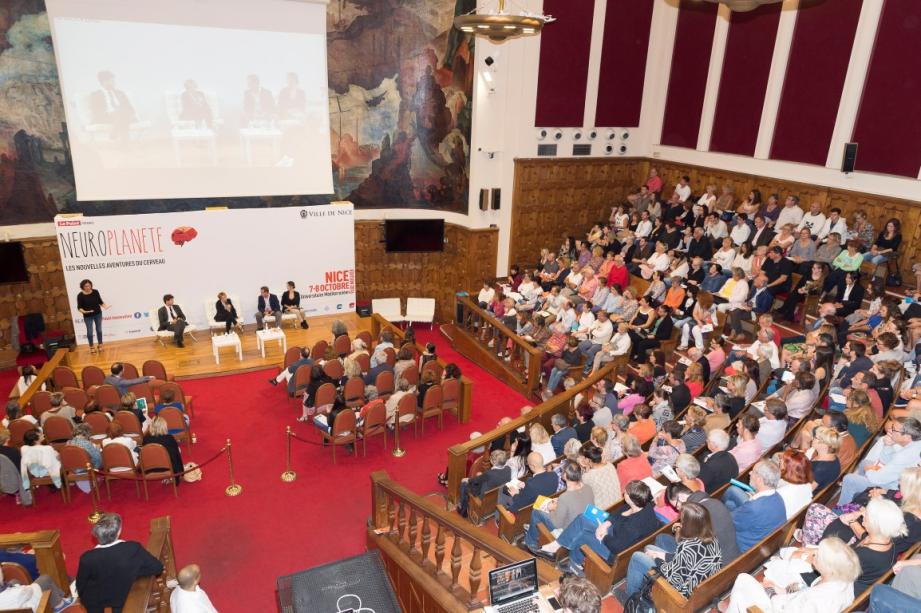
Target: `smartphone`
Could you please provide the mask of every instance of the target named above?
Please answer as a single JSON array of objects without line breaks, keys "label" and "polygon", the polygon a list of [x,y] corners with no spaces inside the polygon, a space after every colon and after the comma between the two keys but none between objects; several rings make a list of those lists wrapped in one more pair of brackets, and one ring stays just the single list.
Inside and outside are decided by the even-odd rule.
[{"label": "smartphone", "polygon": [[560,603],[556,597],[548,597],[547,600],[550,605],[554,611],[561,611],[562,607]]}]

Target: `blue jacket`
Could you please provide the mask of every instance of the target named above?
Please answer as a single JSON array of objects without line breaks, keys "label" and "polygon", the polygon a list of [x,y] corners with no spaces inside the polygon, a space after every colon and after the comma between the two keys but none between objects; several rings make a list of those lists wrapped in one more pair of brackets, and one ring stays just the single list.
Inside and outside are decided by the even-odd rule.
[{"label": "blue jacket", "polygon": [[525,482],[525,486],[511,500],[508,507],[509,511],[516,512],[524,507],[534,503],[538,496],[542,495],[549,497],[556,493],[558,485],[558,479],[557,474],[553,471],[549,470],[533,476]]},{"label": "blue jacket", "polygon": [[[276,312],[281,310],[280,304],[278,298],[275,294],[270,294],[268,302],[269,302],[269,307],[272,312]],[[257,312],[264,312],[266,309],[266,302],[264,298],[261,293],[258,297],[257,306]]]},{"label": "blue jacket", "polygon": [[737,543],[740,551],[745,552],[768,535],[786,522],[786,512],[783,500],[776,490],[774,494],[749,501],[732,511],[732,518],[735,526]]},{"label": "blue jacket", "polygon": [[555,452],[558,457],[563,455],[564,446],[569,439],[577,438],[577,434],[574,428],[567,426],[551,436],[551,440],[550,441]]},{"label": "blue jacket", "polygon": [[[765,289],[758,295],[753,307],[753,311],[758,314],[769,313],[772,309],[774,298],[770,291]],[[752,297],[754,297],[754,293],[756,290],[752,289]]]}]

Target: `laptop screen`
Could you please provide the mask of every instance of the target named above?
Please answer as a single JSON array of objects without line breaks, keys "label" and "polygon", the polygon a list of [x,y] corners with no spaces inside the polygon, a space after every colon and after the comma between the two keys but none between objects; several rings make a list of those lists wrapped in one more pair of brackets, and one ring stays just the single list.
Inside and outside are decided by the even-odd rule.
[{"label": "laptop screen", "polygon": [[539,587],[538,582],[536,559],[532,558],[527,560],[495,569],[489,572],[489,583],[490,601],[492,606],[498,606],[537,593]]}]

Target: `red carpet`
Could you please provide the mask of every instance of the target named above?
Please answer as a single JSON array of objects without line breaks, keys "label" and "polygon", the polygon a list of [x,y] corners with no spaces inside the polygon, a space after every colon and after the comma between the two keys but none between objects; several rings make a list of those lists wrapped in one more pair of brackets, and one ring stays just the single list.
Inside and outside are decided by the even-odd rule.
[{"label": "red carpet", "polygon": [[[526,400],[452,351],[446,340],[437,333],[419,330],[419,342],[435,341],[440,357],[457,362],[474,383],[472,420],[460,427],[450,415],[445,418],[445,431],[439,432],[433,419],[426,424],[426,438],[414,440],[410,434],[401,440],[408,454],[399,460],[384,452],[380,438],[369,442],[368,459],[337,453],[338,465],[333,466],[328,449],[294,441],[293,455],[297,481],[288,485],[278,478],[284,469],[284,428],[295,423],[295,409],[282,390],[270,386],[265,380],[275,373],[266,371],[232,376],[183,381],[183,389],[196,397],[193,427],[198,439],[192,459],[201,463],[217,453],[227,437],[232,439],[237,480],[244,487],[242,495],[231,499],[223,494],[228,481],[227,462],[223,458],[205,467],[202,482],[181,485],[178,501],[173,498],[170,487],[152,484],[149,504],[137,499],[131,482],[113,483],[113,501],[107,501],[103,490],[103,510],[121,513],[125,519],[124,538],[146,541],[151,517],[171,515],[177,564],[199,563],[203,571],[203,586],[221,612],[260,612],[276,610],[274,589],[276,577],[363,552],[365,524],[370,512],[369,473],[380,469],[418,493],[441,491],[434,476],[444,469],[447,447],[463,440],[474,430],[488,431],[502,415],[516,415]],[[15,507],[12,497],[0,498],[0,514],[4,519],[0,531],[7,532],[59,528],[70,574],[75,574],[79,555],[93,545],[86,517],[92,508],[88,497],[78,492],[68,507],[56,493],[40,491],[37,509]],[[8,389],[15,383],[15,372],[0,373],[0,389]],[[296,433],[313,438],[313,427],[298,423]]]}]

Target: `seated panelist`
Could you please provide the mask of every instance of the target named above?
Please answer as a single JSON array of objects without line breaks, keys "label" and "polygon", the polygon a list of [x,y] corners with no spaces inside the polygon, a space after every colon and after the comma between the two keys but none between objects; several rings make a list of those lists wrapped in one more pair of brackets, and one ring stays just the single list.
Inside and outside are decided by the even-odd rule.
[{"label": "seated panelist", "polygon": [[268,286],[262,286],[261,290],[257,303],[257,312],[255,316],[258,331],[264,329],[264,319],[267,317],[274,317],[277,327],[280,327],[283,313],[277,296],[270,293]]},{"label": "seated panelist", "polygon": [[159,328],[160,331],[169,330],[174,332],[174,340],[177,347],[184,348],[183,339],[183,335],[187,322],[183,312],[179,305],[174,304],[174,297],[170,294],[166,294],[163,298],[164,306],[158,310]]},{"label": "seated panelist", "polygon": [[229,333],[233,327],[239,325],[239,317],[235,308],[232,302],[225,292],[221,292],[217,295],[218,299],[215,305],[215,313],[214,320],[220,322],[224,322],[226,327],[225,332]]},{"label": "seated panelist", "polygon": [[295,289],[295,285],[293,281],[287,281],[287,291],[282,295],[281,302],[282,310],[287,313],[293,313],[298,319],[301,328],[306,329],[309,327],[303,311],[300,307],[300,293]]}]

